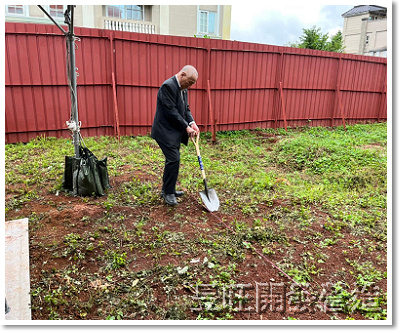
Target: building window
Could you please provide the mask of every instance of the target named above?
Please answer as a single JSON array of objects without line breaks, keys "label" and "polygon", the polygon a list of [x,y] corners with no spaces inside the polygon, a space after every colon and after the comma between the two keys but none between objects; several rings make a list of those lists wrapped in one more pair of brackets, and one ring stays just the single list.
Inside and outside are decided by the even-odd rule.
[{"label": "building window", "polygon": [[132,20],[136,20],[143,21],[144,19],[144,6],[142,5],[115,5],[113,6],[106,6],[106,16],[109,17],[124,19]]},{"label": "building window", "polygon": [[6,5],[6,15],[24,16],[28,15],[26,13],[25,6],[23,5]]},{"label": "building window", "polygon": [[126,9],[127,13],[127,19],[134,20],[142,20],[144,19],[143,10],[143,6],[135,5],[128,5]]},{"label": "building window", "polygon": [[49,5],[49,13],[52,17],[57,18],[64,18],[64,14],[65,6],[63,5]]},{"label": "building window", "polygon": [[387,50],[381,50],[379,51],[370,51],[369,54],[370,56],[379,57],[385,57],[386,59],[387,55]]},{"label": "building window", "polygon": [[117,5],[113,6],[106,6],[106,13],[107,17],[120,18],[122,18],[123,12],[125,6]]},{"label": "building window", "polygon": [[216,17],[217,17],[216,12],[212,12],[206,11],[201,10],[200,12],[199,10],[199,28],[198,26],[199,33],[203,33],[212,35],[216,35],[217,30],[216,25],[217,22]]}]

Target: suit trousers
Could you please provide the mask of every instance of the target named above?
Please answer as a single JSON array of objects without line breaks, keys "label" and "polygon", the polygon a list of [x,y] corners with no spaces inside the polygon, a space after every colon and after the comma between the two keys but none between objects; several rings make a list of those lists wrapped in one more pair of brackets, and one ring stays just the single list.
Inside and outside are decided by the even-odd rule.
[{"label": "suit trousers", "polygon": [[178,178],[180,162],[180,142],[177,146],[175,145],[168,145],[158,140],[156,140],[162,151],[165,157],[165,163],[163,177],[163,184],[162,189],[165,194],[175,194],[177,178]]}]

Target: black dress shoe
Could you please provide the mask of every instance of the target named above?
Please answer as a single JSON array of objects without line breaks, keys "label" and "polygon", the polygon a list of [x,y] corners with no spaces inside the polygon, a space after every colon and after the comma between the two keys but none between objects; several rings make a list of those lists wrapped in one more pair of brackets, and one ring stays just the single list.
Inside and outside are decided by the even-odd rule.
[{"label": "black dress shoe", "polygon": [[163,197],[165,202],[169,205],[174,206],[178,204],[178,202],[177,202],[175,194],[164,194],[163,192]]}]

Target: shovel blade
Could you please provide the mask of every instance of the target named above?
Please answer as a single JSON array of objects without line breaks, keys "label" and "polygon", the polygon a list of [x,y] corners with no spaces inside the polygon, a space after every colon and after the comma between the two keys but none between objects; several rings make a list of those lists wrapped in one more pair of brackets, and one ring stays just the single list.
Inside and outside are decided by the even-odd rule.
[{"label": "shovel blade", "polygon": [[200,192],[199,193],[203,202],[207,209],[211,212],[217,211],[219,208],[219,200],[217,195],[214,189],[210,188],[212,189],[208,189],[208,197],[206,190],[204,190]]}]

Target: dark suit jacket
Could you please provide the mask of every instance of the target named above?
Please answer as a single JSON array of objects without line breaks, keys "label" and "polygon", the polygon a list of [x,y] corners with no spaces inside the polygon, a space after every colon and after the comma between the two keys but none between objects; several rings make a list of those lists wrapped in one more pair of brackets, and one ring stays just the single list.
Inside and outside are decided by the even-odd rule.
[{"label": "dark suit jacket", "polygon": [[189,123],[194,121],[187,102],[187,90],[183,90],[183,100],[181,96],[181,91],[176,77],[174,76],[164,82],[158,91],[157,100],[157,106],[151,133],[151,137],[156,140],[162,142],[167,145],[178,146],[181,142],[187,145],[188,141],[188,136],[186,129]]}]

